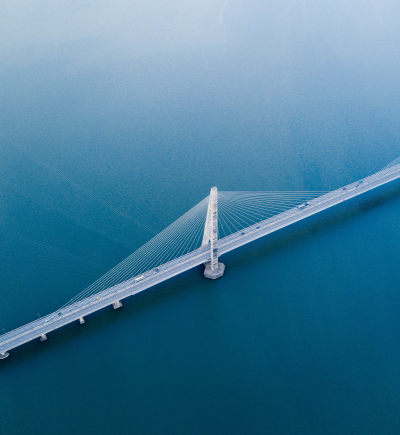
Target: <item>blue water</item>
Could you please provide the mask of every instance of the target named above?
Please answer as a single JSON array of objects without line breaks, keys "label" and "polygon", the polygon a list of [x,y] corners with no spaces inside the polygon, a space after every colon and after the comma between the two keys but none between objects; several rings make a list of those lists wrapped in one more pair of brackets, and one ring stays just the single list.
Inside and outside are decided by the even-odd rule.
[{"label": "blue water", "polygon": [[[0,241],[1,280],[0,329],[10,330],[58,308],[206,196],[215,184],[221,190],[330,190],[373,173],[400,155],[398,63],[395,46],[364,45],[364,54],[341,56],[332,41],[293,32],[286,52],[266,46],[267,37],[258,39],[263,20],[240,21],[236,15],[237,32],[233,47],[210,53],[173,53],[129,63],[116,58],[97,64],[81,66],[73,56],[73,45],[55,56],[25,64],[1,67],[0,174]],[[85,325],[72,324],[50,334],[46,342],[35,341],[14,349],[0,365],[0,433],[25,434],[277,434],[399,434],[400,427],[400,299],[398,273],[400,261],[400,184],[395,182],[224,256],[225,276],[216,282],[205,279],[201,267],[124,301],[124,308],[114,311],[111,307],[87,317]]]}]

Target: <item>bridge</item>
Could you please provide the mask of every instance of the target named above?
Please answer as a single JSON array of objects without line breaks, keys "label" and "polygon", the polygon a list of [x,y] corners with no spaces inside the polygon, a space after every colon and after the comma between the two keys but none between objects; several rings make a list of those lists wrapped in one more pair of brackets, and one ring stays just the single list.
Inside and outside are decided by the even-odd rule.
[{"label": "bridge", "polygon": [[[67,324],[77,321],[85,324],[85,317],[94,312],[111,305],[116,309],[122,306],[121,300],[145,290],[199,265],[205,264],[204,276],[215,280],[223,275],[225,267],[219,260],[220,256],[253,241],[378,187],[400,178],[400,157],[376,173],[361,180],[327,193],[315,192],[218,192],[216,187],[212,188],[209,196],[145,245],[58,310],[48,315],[0,336],[0,359],[8,358],[10,350],[34,339],[47,340],[47,334]],[[219,238],[220,233],[225,237]]]}]

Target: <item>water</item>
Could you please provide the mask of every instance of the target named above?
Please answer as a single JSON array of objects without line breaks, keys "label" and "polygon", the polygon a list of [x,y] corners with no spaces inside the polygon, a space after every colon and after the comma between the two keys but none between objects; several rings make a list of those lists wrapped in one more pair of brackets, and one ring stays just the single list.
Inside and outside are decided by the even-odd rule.
[{"label": "water", "polygon": [[[263,21],[255,18],[242,21],[232,14],[231,25],[236,27],[232,45],[207,52],[192,51],[140,58],[136,63],[118,58],[80,65],[70,45],[55,56],[1,68],[0,181],[1,296],[0,327],[8,331],[58,308],[206,196],[214,184],[221,190],[330,190],[379,170],[400,154],[398,143],[399,115],[396,47],[381,49],[376,41],[360,54],[354,38],[346,44],[334,39],[314,38],[297,29],[279,51],[279,39],[266,49],[265,38],[253,45],[253,36],[260,34]],[[25,434],[53,433],[142,434],[394,434],[399,432],[400,295],[398,291],[400,184],[396,182],[225,255],[226,275],[218,281],[205,280],[201,267],[124,301],[121,310],[105,309],[88,317],[84,326],[75,323],[50,334],[46,342],[32,342],[11,351],[9,359],[1,361],[0,433]]]}]

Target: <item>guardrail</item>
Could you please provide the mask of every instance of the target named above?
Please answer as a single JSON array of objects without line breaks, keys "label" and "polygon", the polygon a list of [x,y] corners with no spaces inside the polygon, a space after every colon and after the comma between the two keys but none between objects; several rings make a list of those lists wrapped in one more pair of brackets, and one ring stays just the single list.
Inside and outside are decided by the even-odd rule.
[{"label": "guardrail", "polygon": [[[0,358],[8,356],[7,351],[77,320],[127,297],[145,290],[207,261],[210,255],[208,246],[203,246],[194,251],[158,267],[157,273],[152,270],[142,273],[144,279],[138,282],[134,282],[136,277],[105,290],[7,333],[0,336]],[[219,240],[219,256],[248,243],[338,204],[396,179],[400,177],[400,164],[389,169],[378,173],[309,201],[308,205],[302,208],[295,207]]]}]

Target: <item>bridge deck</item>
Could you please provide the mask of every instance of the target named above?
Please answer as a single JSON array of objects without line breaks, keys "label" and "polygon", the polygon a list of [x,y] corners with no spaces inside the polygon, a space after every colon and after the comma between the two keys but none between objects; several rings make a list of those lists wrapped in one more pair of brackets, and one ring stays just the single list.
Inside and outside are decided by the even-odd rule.
[{"label": "bridge deck", "polygon": [[[122,299],[145,290],[166,280],[208,261],[210,257],[210,251],[208,246],[204,246],[188,254],[163,265],[158,268],[158,272],[151,270],[143,274],[145,278],[138,282],[132,279],[107,289],[100,293],[89,297],[40,319],[0,336],[0,354],[39,337],[89,314]],[[295,207],[231,235],[219,240],[218,254],[221,255],[257,239],[361,194],[392,181],[400,177],[400,164],[389,169],[365,178],[360,182],[353,183],[310,201],[308,205],[302,209]]]}]

